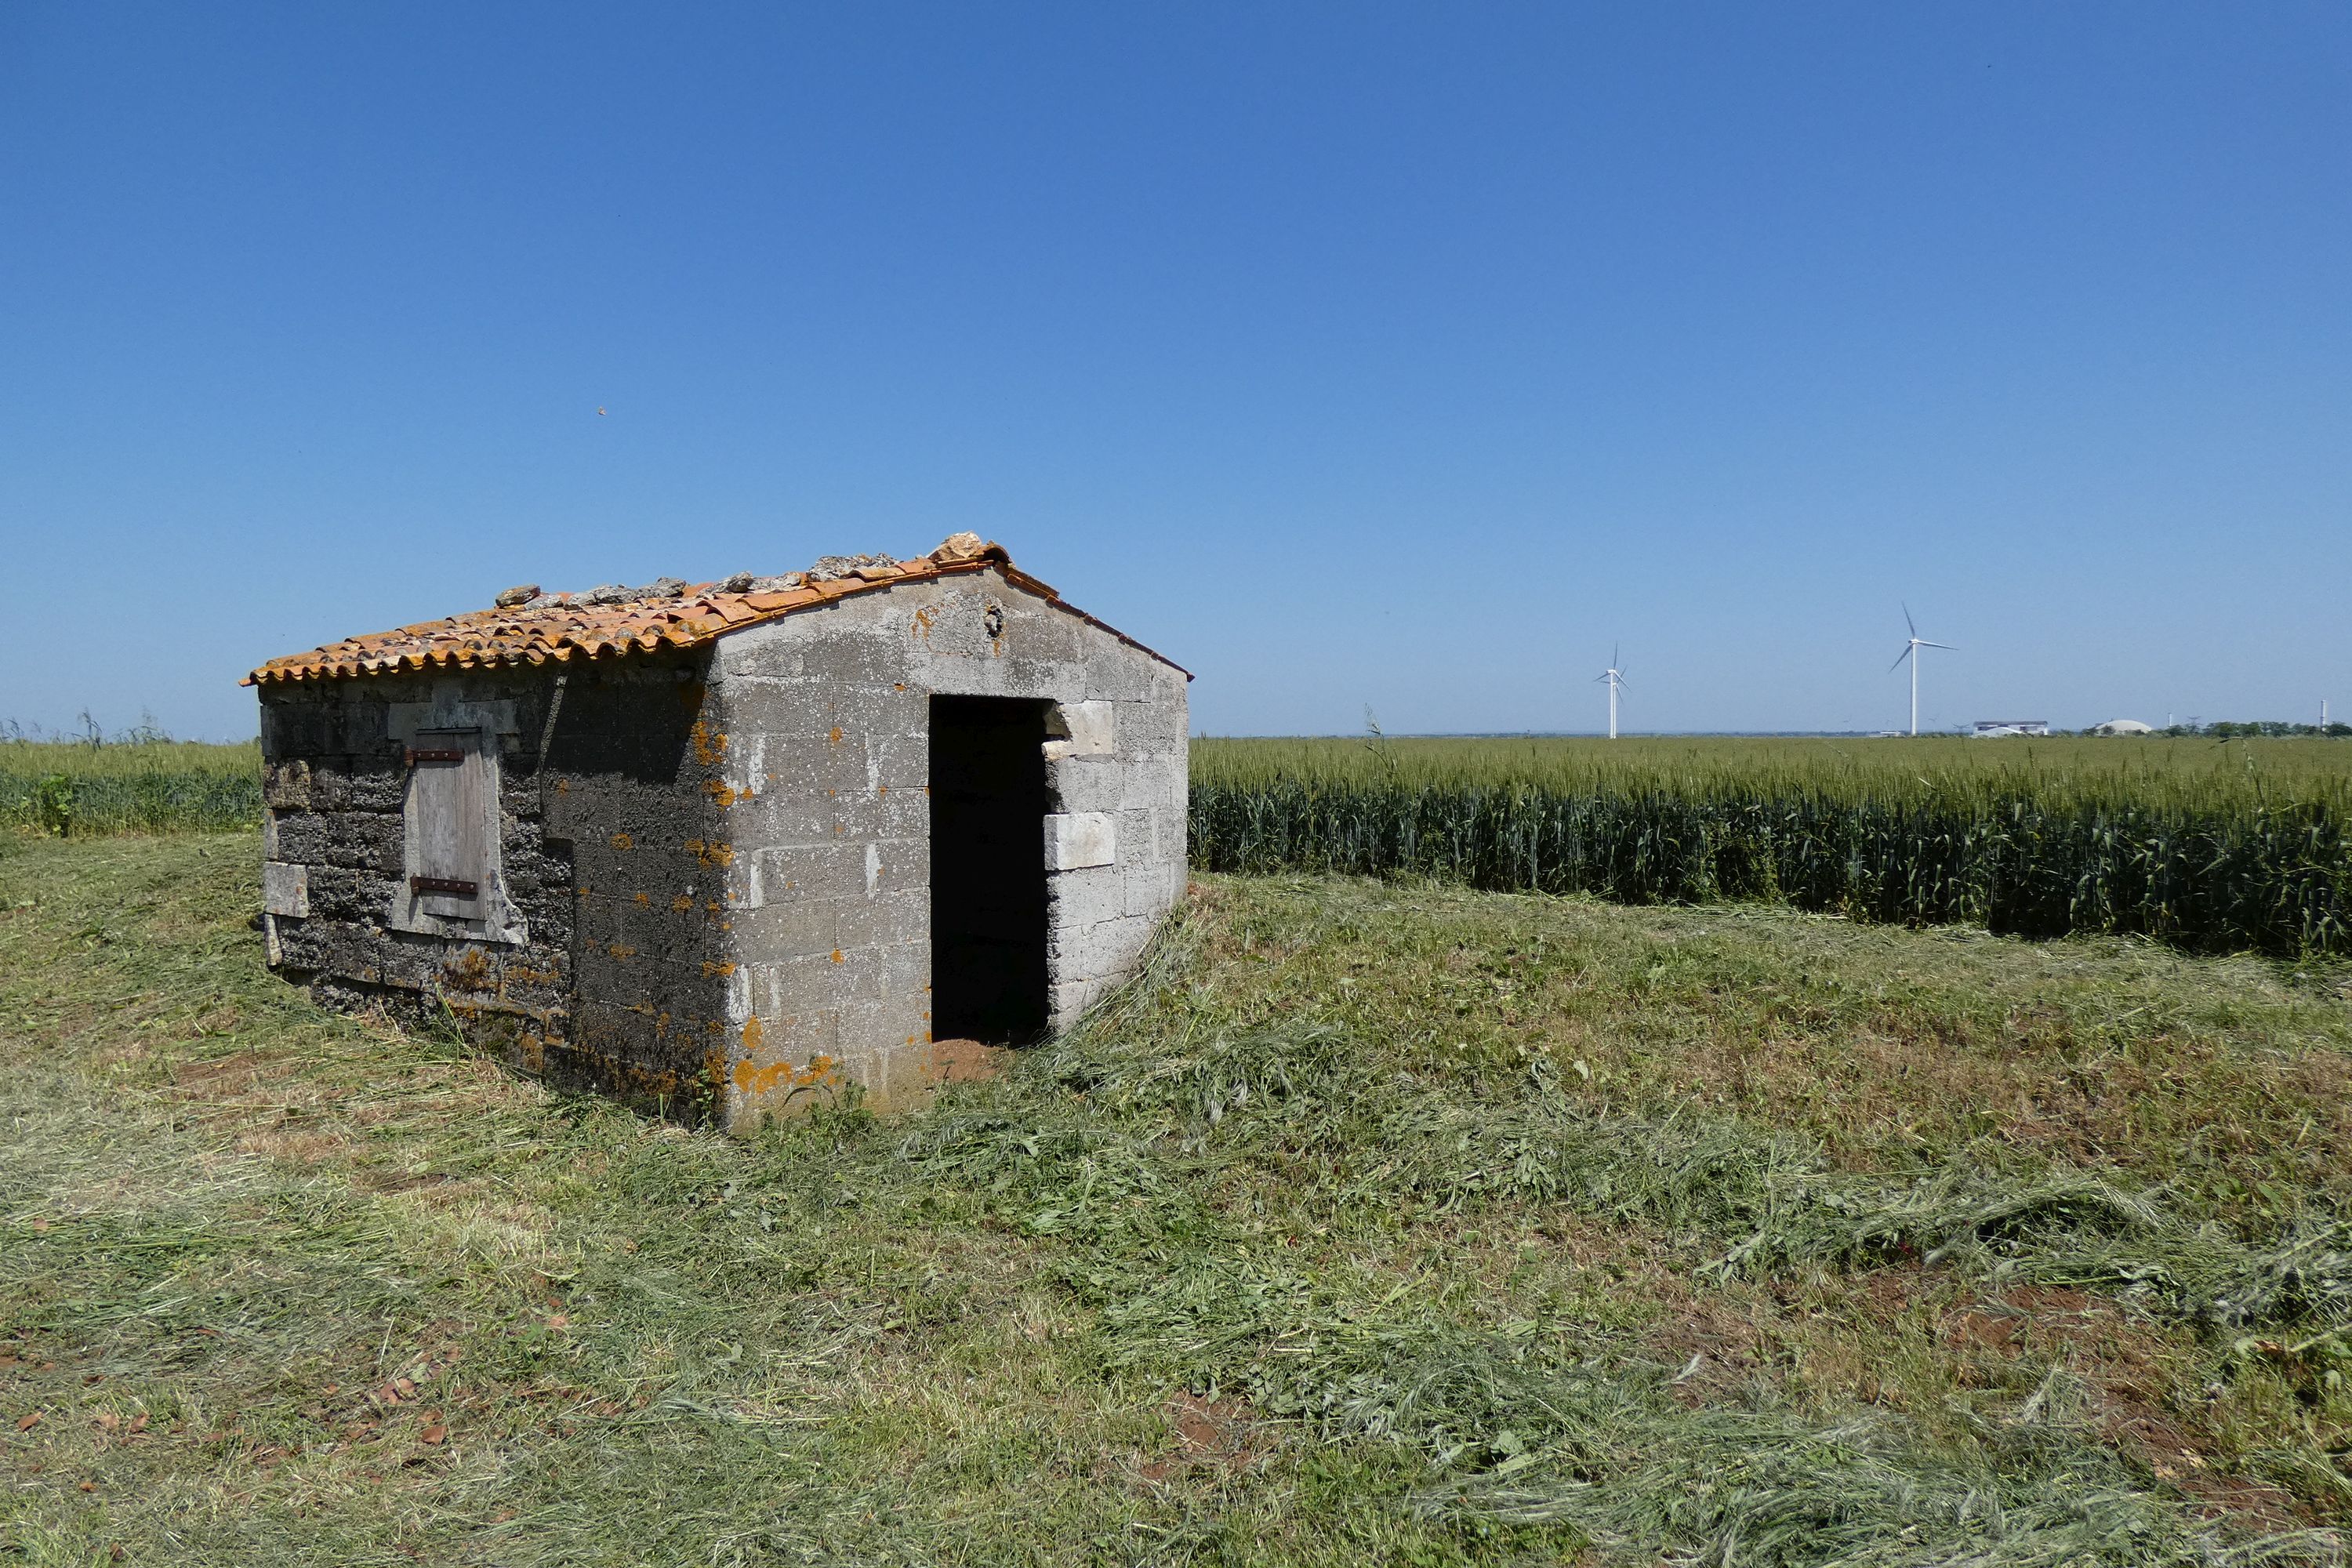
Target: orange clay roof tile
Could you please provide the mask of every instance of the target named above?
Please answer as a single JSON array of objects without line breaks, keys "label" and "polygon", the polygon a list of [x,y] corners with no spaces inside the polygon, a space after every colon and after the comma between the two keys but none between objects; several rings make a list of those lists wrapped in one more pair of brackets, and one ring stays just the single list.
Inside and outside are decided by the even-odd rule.
[{"label": "orange clay roof tile", "polygon": [[271,660],[248,674],[244,684],[257,685],[446,667],[480,668],[695,647],[731,630],[889,585],[996,569],[1012,585],[1047,600],[1165,663],[1164,657],[1065,603],[1053,588],[1014,567],[1003,548],[967,534],[955,536],[928,556],[897,563],[868,558],[820,563],[826,575],[788,574],[778,580],[791,586],[729,589],[725,584],[702,584],[669,593],[593,604],[591,595],[537,595],[521,603],[341,639],[312,650]]}]

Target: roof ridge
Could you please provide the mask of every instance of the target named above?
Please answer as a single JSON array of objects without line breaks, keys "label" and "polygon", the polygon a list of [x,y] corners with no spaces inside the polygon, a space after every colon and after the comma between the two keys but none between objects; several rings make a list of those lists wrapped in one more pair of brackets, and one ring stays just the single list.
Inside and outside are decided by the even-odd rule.
[{"label": "roof ridge", "polygon": [[[729,632],[836,599],[903,582],[927,580],[996,568],[1014,585],[1059,605],[1058,592],[1014,566],[1008,551],[971,532],[958,532],[924,556],[905,560],[877,554],[823,557],[808,571],[760,578],[745,572],[698,585],[667,576],[639,591],[610,584],[585,594],[544,594],[533,584],[501,592],[493,605],[374,634],[346,637],[305,652],[269,660],[243,679],[247,685],[449,668],[490,668],[698,645]],[[1154,651],[1065,603],[1063,607],[1145,652]]]}]

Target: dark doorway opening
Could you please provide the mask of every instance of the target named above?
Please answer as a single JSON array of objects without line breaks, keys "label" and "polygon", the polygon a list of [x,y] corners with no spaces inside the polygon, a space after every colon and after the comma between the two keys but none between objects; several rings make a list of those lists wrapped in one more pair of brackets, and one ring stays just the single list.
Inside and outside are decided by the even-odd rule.
[{"label": "dark doorway opening", "polygon": [[1026,1043],[1045,1035],[1048,1023],[1047,907],[1043,822],[1049,805],[1043,749],[1048,704],[1044,701],[936,695],[930,699],[930,788],[932,1033],[937,1039],[969,1038],[992,1044]]}]

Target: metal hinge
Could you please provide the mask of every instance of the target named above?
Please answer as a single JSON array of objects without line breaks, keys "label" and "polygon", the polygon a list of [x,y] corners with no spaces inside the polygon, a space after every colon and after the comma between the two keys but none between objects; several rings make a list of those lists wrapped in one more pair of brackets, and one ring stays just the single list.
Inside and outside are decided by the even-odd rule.
[{"label": "metal hinge", "polygon": [[417,875],[411,875],[409,881],[413,894],[436,893],[473,898],[479,896],[479,886],[476,881]]},{"label": "metal hinge", "polygon": [[405,753],[406,763],[411,766],[420,763],[458,763],[464,761],[467,754],[465,751],[458,749],[421,749],[410,747]]}]

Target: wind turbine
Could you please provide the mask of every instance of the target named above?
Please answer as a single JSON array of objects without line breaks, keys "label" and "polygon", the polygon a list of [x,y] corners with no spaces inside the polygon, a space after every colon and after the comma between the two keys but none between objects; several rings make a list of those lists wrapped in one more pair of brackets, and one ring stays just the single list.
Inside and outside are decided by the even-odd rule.
[{"label": "wind turbine", "polygon": [[1911,719],[1910,734],[1916,737],[1918,732],[1918,650],[1925,647],[1935,647],[1958,651],[1952,646],[1917,637],[1916,623],[1910,616],[1906,603],[1904,612],[1910,635],[1904,651],[1890,668],[1890,672],[1907,659],[1911,660]]},{"label": "wind turbine", "polygon": [[1605,683],[1609,689],[1609,736],[1612,741],[1618,738],[1618,713],[1619,693],[1626,685],[1622,669],[1618,666],[1618,647],[1612,646],[1612,666],[1601,675],[1595,678],[1597,683]]}]

